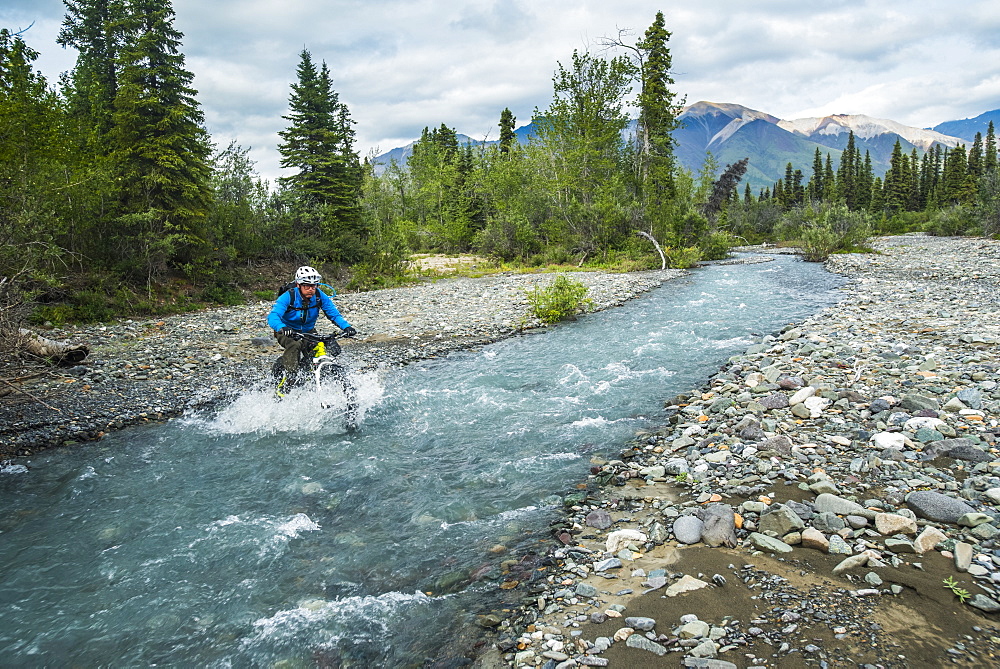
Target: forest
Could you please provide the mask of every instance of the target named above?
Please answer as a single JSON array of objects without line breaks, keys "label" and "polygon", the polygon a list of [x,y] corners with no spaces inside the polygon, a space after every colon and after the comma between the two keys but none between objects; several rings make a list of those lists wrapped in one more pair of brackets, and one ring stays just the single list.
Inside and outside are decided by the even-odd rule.
[{"label": "forest", "polygon": [[677,165],[673,135],[685,99],[674,88],[669,32],[661,12],[635,43],[606,39],[598,53],[575,52],[555,65],[551,102],[531,115],[536,130],[526,144],[515,140],[516,119],[509,109],[498,110],[499,142],[463,144],[446,124],[428,124],[406,162],[376,169],[371,155],[362,159],[355,146],[354,119],[333,85],[333,72],[307,49],[301,50],[278,148],[286,175],[273,184],[261,179],[243,146],[216,146],[206,129],[169,0],[68,0],[58,44],[78,51],[75,68],[53,83],[32,66],[39,54],[23,33],[0,30],[0,328],[7,331],[26,323],[98,322],[270,298],[296,265],[313,264],[345,290],[365,290],[415,280],[407,260],[416,252],[475,253],[499,269],[559,267],[629,270],[692,266],[702,260],[723,258],[733,245],[767,242],[802,245],[809,259],[822,260],[831,253],[861,249],[872,234],[908,232],[993,235],[1000,233],[1000,178],[993,127],[970,146],[905,153],[897,143],[889,172],[879,177],[851,140],[836,164],[817,150],[813,166],[787,166],[785,178],[757,194],[740,185],[748,159],[721,166],[710,156],[697,175]]}]

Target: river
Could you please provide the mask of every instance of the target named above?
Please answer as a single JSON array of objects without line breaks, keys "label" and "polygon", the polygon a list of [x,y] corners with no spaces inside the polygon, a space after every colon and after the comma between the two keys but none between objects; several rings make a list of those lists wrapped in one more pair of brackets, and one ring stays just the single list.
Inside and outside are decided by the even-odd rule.
[{"label": "river", "polygon": [[420,666],[470,629],[474,616],[497,605],[501,562],[544,549],[562,497],[586,479],[591,459],[613,456],[638,432],[662,425],[664,399],[702,385],[724,360],[771,332],[837,301],[842,280],[792,256],[779,256],[771,263],[707,266],[617,308],[480,348],[356,378],[364,414],[360,429],[348,433],[334,410],[323,410],[314,390],[304,390],[278,403],[263,389],[247,389],[228,404],[194,412],[164,424],[129,428],[83,448],[50,450],[0,473],[0,494],[5,510],[0,525],[0,663],[4,666],[202,666],[207,667]]}]

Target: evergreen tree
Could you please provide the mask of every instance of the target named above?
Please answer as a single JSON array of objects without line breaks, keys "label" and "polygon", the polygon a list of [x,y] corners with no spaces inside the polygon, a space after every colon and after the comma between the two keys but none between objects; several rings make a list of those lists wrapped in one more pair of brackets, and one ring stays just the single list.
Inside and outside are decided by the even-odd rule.
[{"label": "evergreen tree", "polygon": [[982,134],[977,131],[972,146],[969,150],[967,161],[967,168],[970,175],[977,179],[982,176],[984,159],[983,154],[983,141]]},{"label": "evergreen tree", "polygon": [[941,144],[935,144],[931,152],[926,178],[922,185],[922,189],[924,193],[925,205],[925,209],[930,210],[936,209],[940,204],[944,195],[941,180],[943,174],[946,152]]},{"label": "evergreen tree", "polygon": [[71,113],[84,130],[86,139],[95,153],[104,156],[110,147],[106,140],[114,124],[113,118],[115,101],[118,93],[121,64],[119,55],[130,36],[126,30],[126,19],[137,10],[126,0],[63,0],[67,10],[57,41],[61,45],[74,47],[79,52],[74,69],[70,74],[67,92]]},{"label": "evergreen tree", "polygon": [[912,148],[908,164],[908,173],[910,180],[908,192],[907,211],[920,211],[922,207],[921,188],[921,173],[919,167],[919,159],[917,150]]},{"label": "evergreen tree", "polygon": [[774,183],[773,189],[770,194],[770,198],[774,200],[778,206],[779,206],[783,209],[787,209],[787,199],[783,187],[783,182],[780,180]]},{"label": "evergreen tree", "polygon": [[793,169],[793,164],[790,162],[786,164],[784,183],[782,187],[782,206],[786,209],[803,204],[804,199],[804,189],[801,184],[803,177],[801,170],[797,169]]},{"label": "evergreen tree", "polygon": [[720,177],[714,182],[711,193],[703,210],[706,215],[710,220],[714,221],[725,205],[737,191],[738,184],[747,169],[750,157],[747,157],[727,166]]},{"label": "evergreen tree", "polygon": [[890,167],[885,176],[884,185],[884,200],[886,210],[892,213],[906,211],[909,207],[911,183],[909,158],[902,153],[901,141],[897,139],[895,143],[890,161]]},{"label": "evergreen tree", "polygon": [[931,198],[930,193],[934,183],[934,176],[931,171],[933,168],[933,148],[922,156],[920,162],[920,177],[919,181],[920,187],[918,200],[919,210],[923,210],[927,208]]},{"label": "evergreen tree", "polygon": [[684,103],[670,87],[675,83],[672,77],[672,55],[667,45],[672,34],[665,29],[665,20],[662,12],[657,12],[654,22],[645,32],[644,39],[636,45],[640,56],[640,90],[638,98],[639,116],[637,127],[638,162],[640,182],[642,186],[647,218],[659,218],[663,216],[664,209],[676,195],[674,148],[675,142],[671,133],[681,125],[677,118]]},{"label": "evergreen tree", "polygon": [[868,210],[871,204],[874,178],[875,178],[873,168],[870,152],[866,149],[864,161],[858,173],[857,192],[857,203],[859,209]]},{"label": "evergreen tree", "polygon": [[881,212],[886,209],[883,184],[881,177],[875,177],[872,184],[872,195],[869,210],[873,212]]},{"label": "evergreen tree", "polygon": [[192,247],[204,242],[204,227],[210,199],[209,141],[202,126],[203,116],[190,85],[194,76],[184,67],[184,57],[179,49],[182,36],[173,26],[174,11],[168,0],[131,0],[127,6],[129,13],[122,25],[125,38],[119,57],[118,88],[109,136],[111,161],[120,182],[118,248],[130,263],[121,266],[129,271],[141,270],[149,281],[179,251],[183,258],[190,258]]},{"label": "evergreen tree", "polygon": [[854,133],[850,130],[847,145],[842,153],[837,175],[837,187],[838,195],[851,210],[856,210],[858,202],[857,186],[860,158],[860,153],[856,146]]},{"label": "evergreen tree", "polygon": [[993,121],[990,121],[988,127],[984,150],[983,167],[984,172],[992,171],[997,169],[997,145],[995,131]]},{"label": "evergreen tree", "polygon": [[354,149],[355,132],[347,106],[339,101],[339,96],[333,88],[329,70],[325,62],[317,69],[308,50],[303,49],[297,71],[298,82],[291,84],[292,91],[289,101],[290,113],[284,117],[290,125],[279,133],[282,140],[278,147],[281,167],[298,169],[296,174],[279,178],[281,184],[299,196],[324,208],[323,232],[329,235],[356,234],[361,233],[360,200],[363,174],[358,156]]},{"label": "evergreen tree", "polygon": [[812,176],[808,184],[807,192],[810,200],[819,200],[823,198],[824,192],[824,184],[823,180],[824,172],[821,153],[818,146],[815,150],[812,171]]},{"label": "evergreen tree", "polygon": [[975,183],[968,171],[966,150],[964,145],[958,145],[946,154],[940,185],[941,197],[940,204],[955,204],[960,205],[971,204],[975,195]]},{"label": "evergreen tree", "polygon": [[822,199],[829,202],[833,202],[837,196],[837,185],[834,171],[832,165],[831,155],[827,152],[824,164],[823,173],[823,186]]},{"label": "evergreen tree", "polygon": [[500,129],[499,142],[499,150],[502,155],[509,157],[516,141],[515,128],[515,117],[509,108],[505,108],[501,114],[499,125]]}]

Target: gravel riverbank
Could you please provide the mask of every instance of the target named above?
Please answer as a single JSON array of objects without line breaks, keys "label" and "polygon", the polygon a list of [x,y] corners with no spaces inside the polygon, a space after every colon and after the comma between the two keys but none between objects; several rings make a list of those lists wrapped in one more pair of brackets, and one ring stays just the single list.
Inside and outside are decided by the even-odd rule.
[{"label": "gravel riverbank", "polygon": [[[272,303],[264,302],[236,307],[215,309],[158,319],[45,331],[44,336],[59,341],[88,344],[92,352],[85,365],[61,369],[10,359],[0,365],[0,417],[0,457],[25,456],[46,448],[99,439],[104,433],[130,425],[180,415],[185,409],[213,402],[264,381],[266,371],[280,352],[265,321]],[[335,303],[359,332],[357,340],[343,340],[344,360],[353,369],[365,369],[398,365],[496,341],[542,325],[530,313],[525,291],[552,282],[552,275],[504,275],[477,278],[440,278],[405,287],[336,296]],[[685,272],[668,270],[625,274],[574,272],[568,275],[588,286],[594,311],[616,306]],[[324,320],[317,327],[322,332],[337,330]]]},{"label": "gravel riverbank", "polygon": [[495,647],[479,658],[479,666],[568,668],[577,666],[646,667],[994,667],[1000,665],[1000,287],[1000,242],[909,235],[876,240],[877,254],[832,257],[827,267],[851,277],[842,303],[769,337],[729,361],[705,386],[669,400],[670,424],[637,440],[612,461],[592,461],[587,490],[568,496],[565,518],[553,525],[553,546],[532,560],[510,561],[501,587],[520,594],[519,606],[505,616],[480,620],[496,630]]}]

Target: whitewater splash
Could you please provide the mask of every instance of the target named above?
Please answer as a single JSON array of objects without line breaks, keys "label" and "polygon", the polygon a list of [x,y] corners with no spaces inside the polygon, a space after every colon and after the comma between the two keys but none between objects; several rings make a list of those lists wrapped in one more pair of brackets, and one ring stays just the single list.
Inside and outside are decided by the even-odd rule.
[{"label": "whitewater splash", "polygon": [[[188,419],[200,422],[203,428],[213,433],[233,435],[244,434],[315,433],[326,434],[347,432],[344,418],[347,408],[347,398],[340,384],[328,384],[320,393],[312,383],[293,390],[284,398],[277,398],[269,387],[252,389],[240,394],[227,406],[210,416],[193,416]],[[357,392],[358,424],[363,425],[365,415],[383,399],[385,387],[377,371],[362,373],[351,373],[349,377]]]}]

